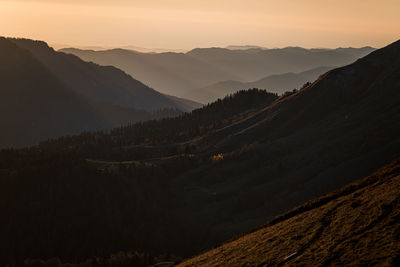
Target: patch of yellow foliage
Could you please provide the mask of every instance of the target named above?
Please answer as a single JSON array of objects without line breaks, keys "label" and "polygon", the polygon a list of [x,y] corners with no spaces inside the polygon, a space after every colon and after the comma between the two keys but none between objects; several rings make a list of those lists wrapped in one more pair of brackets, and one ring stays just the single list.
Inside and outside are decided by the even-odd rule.
[{"label": "patch of yellow foliage", "polygon": [[220,154],[213,155],[211,158],[211,161],[214,163],[221,161],[225,158],[224,157],[222,153],[218,153]]}]

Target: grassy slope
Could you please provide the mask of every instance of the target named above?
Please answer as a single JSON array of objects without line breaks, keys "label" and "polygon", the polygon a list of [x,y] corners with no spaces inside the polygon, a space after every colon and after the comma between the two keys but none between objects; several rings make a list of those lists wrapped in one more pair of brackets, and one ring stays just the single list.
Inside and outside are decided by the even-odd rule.
[{"label": "grassy slope", "polygon": [[311,201],[283,215],[276,218],[262,228],[184,262],[180,266],[247,266],[270,265],[295,265],[318,266],[335,265],[344,266],[364,264],[395,265],[400,263],[400,159],[383,168],[371,175],[352,184],[316,200]]}]

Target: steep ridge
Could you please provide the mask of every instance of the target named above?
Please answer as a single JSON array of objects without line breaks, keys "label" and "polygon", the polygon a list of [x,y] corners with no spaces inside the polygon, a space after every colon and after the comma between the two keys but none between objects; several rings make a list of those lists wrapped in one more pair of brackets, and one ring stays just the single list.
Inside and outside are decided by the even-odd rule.
[{"label": "steep ridge", "polygon": [[294,48],[233,50],[222,48],[214,48],[194,49],[186,53],[142,53],[121,49],[100,51],[73,49],[73,48],[59,50],[68,53],[74,54],[87,61],[91,61],[103,65],[113,65],[125,71],[134,77],[163,93],[170,94],[180,97],[188,97],[191,90],[202,88],[221,81],[232,80],[246,82],[258,80],[270,75],[291,72],[297,73],[323,66],[342,66],[351,63],[374,50],[371,46],[363,48],[313,49]]},{"label": "steep ridge", "polygon": [[1,96],[0,101],[1,110],[0,115],[1,129],[0,136],[0,147],[18,145],[28,145],[47,138],[57,136],[76,133],[80,131],[98,128],[105,124],[102,118],[98,116],[89,103],[72,92],[56,78],[52,74],[48,69],[39,62],[27,51],[21,49],[7,40],[2,38],[0,41],[0,55],[2,63],[0,67],[0,79],[2,86],[0,92]]},{"label": "steep ridge", "polygon": [[[70,65],[57,75],[40,61],[29,51],[20,47],[9,39],[1,38],[0,43],[1,47],[0,54],[2,64],[0,68],[0,81],[2,85],[0,92],[0,104],[1,108],[0,123],[2,130],[0,134],[0,147],[17,147],[31,145],[44,140],[65,135],[75,134],[85,131],[107,129],[129,123],[162,117],[162,113],[156,114],[142,110],[121,107],[114,104],[98,103],[80,94],[79,90],[73,90],[57,76],[70,77],[62,74],[72,69],[74,73],[77,69]],[[175,111],[168,115],[177,115],[181,112]],[[34,44],[32,41],[24,40],[23,42]],[[45,46],[41,42],[38,47]],[[77,58],[78,63],[82,61]]]},{"label": "steep ridge", "polygon": [[55,51],[44,42],[25,39],[8,39],[20,47],[28,50],[51,71],[53,72],[56,77],[77,93],[97,102],[103,102],[127,108],[134,108],[146,110],[155,110],[165,108],[179,108],[175,103],[163,95],[131,77],[122,71],[114,67],[108,66],[101,66],[91,63],[85,62],[75,56]]},{"label": "steep ridge", "polygon": [[187,98],[193,99],[202,103],[206,103],[214,101],[217,99],[240,90],[245,90],[251,88],[260,88],[268,90],[269,92],[281,94],[294,89],[299,89],[307,82],[314,82],[319,76],[334,68],[332,67],[319,67],[300,73],[288,73],[271,75],[256,81],[252,82],[228,81],[223,81],[201,88],[187,92],[184,96]]},{"label": "steep ridge", "polygon": [[[264,140],[270,137],[283,137],[292,131],[311,126],[315,127],[317,123],[323,124],[327,121],[338,123],[348,124],[352,122],[360,124],[375,117],[383,116],[385,112],[394,113],[393,116],[386,116],[389,121],[397,117],[396,113],[399,101],[400,87],[400,40],[382,49],[378,50],[350,65],[330,71],[312,84],[296,93],[284,98],[273,105],[266,108],[256,117],[263,117],[262,121],[257,121],[257,127],[252,126],[250,130],[242,129],[240,134],[248,134],[263,135]],[[245,123],[242,128],[253,122]],[[395,122],[392,127],[399,127]],[[248,119],[252,121],[253,117]]]},{"label": "steep ridge", "polygon": [[374,265],[397,266],[400,262],[400,159],[396,161],[367,177],[318,199],[309,202],[273,219],[263,227],[184,262],[177,266],[314,266],[339,266]]}]

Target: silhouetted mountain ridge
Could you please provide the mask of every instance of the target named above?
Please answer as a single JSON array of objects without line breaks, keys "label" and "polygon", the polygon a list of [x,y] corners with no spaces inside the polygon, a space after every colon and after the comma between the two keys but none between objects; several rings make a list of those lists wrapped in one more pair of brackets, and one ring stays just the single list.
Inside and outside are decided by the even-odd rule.
[{"label": "silhouetted mountain ridge", "polygon": [[84,62],[75,56],[55,51],[44,42],[40,41],[33,41],[26,39],[9,39],[19,46],[28,50],[57,76],[62,81],[69,86],[72,90],[96,102],[104,102],[128,108],[135,108],[147,110],[154,110],[164,108],[177,108],[174,102],[138,81],[133,79],[129,75],[114,67],[110,66],[100,66],[96,64]]},{"label": "silhouetted mountain ridge", "polygon": [[233,50],[225,48],[214,48],[197,48],[185,53],[167,53],[149,54],[136,52],[129,50],[117,49],[101,51],[95,51],[75,49],[62,49],[61,51],[74,54],[87,61],[91,61],[103,65],[113,65],[125,71],[141,81],[166,94],[170,94],[180,97],[187,95],[190,91],[207,86],[211,84],[227,80],[234,80],[244,82],[254,81],[270,75],[291,72],[297,73],[323,66],[341,66],[351,63],[375,49],[367,47],[361,48],[315,49],[294,48]]},{"label": "silhouetted mountain ridge", "polygon": [[[182,112],[177,109],[182,107],[166,97],[136,81],[126,74],[113,67],[101,67],[97,65],[84,62],[77,57],[56,52],[43,42],[23,39],[12,39],[0,38],[2,64],[0,72],[0,79],[2,86],[0,93],[1,108],[0,123],[2,130],[0,134],[0,147],[16,147],[31,145],[47,139],[69,134],[76,134],[83,131],[106,129],[138,121],[163,117],[162,108],[166,116],[176,116]],[[148,111],[138,109],[145,106]]]}]

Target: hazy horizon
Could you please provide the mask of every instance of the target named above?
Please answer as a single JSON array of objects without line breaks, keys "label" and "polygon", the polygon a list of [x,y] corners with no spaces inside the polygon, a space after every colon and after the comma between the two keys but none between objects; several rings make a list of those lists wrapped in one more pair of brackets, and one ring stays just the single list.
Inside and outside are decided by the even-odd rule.
[{"label": "hazy horizon", "polygon": [[0,0],[0,35],[12,37],[21,37],[45,41],[52,45],[63,45],[77,47],[115,47],[134,46],[151,49],[188,50],[198,47],[225,47],[229,45],[254,45],[269,48],[278,48],[292,46],[311,48],[363,47],[368,46],[379,48],[400,38],[400,18],[397,13],[400,8],[400,2],[395,0],[379,1],[375,0],[357,1],[326,1],[306,0],[301,3],[288,0],[276,1],[264,1],[250,0],[245,3],[233,0],[210,1],[155,0],[149,1],[139,0],[134,2],[125,0],[110,1],[102,0],[98,1],[90,0],[55,0]]},{"label": "hazy horizon", "polygon": [[[308,49],[331,49],[333,50],[339,48],[360,48],[369,47],[376,48],[378,47],[368,46],[367,45],[358,47],[352,46],[324,47],[309,47],[295,46],[267,47],[263,47],[258,45],[248,44],[238,45],[214,46],[206,46],[202,47],[198,46],[193,47],[184,49],[185,48],[163,47],[146,47],[131,45],[119,45],[111,46],[103,45],[105,46],[97,45],[99,46],[81,45],[60,44],[54,43],[46,43],[50,46],[57,50],[72,48],[86,50],[103,51],[115,49],[120,49],[133,50],[146,53],[146,52],[159,53],[166,52],[170,52],[185,53],[198,48],[202,49],[211,48],[223,48],[236,50],[234,48],[230,48],[230,46],[247,46],[251,47],[256,46],[262,49],[282,49],[290,47],[298,47]],[[20,36],[6,36],[6,38],[24,38],[26,37]],[[46,41],[45,39],[40,41]]]}]

